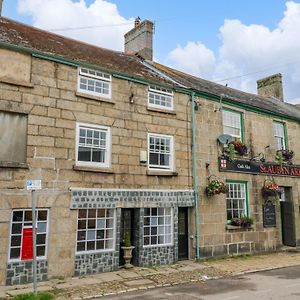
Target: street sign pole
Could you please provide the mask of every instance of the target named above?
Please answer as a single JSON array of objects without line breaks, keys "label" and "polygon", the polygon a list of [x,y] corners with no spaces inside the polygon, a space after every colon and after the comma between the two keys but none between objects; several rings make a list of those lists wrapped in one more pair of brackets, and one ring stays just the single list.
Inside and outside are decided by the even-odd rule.
[{"label": "street sign pole", "polygon": [[30,180],[26,181],[26,188],[31,191],[32,205],[32,239],[33,255],[32,260],[33,280],[33,292],[36,296],[37,292],[37,263],[36,242],[36,233],[37,227],[36,229],[37,219],[36,212],[37,194],[36,190],[40,190],[41,188],[41,180]]},{"label": "street sign pole", "polygon": [[36,296],[37,292],[37,270],[36,251],[36,206],[37,194],[36,190],[32,190],[31,197],[32,195],[32,234],[33,252],[33,259],[32,263],[33,271],[33,291]]}]

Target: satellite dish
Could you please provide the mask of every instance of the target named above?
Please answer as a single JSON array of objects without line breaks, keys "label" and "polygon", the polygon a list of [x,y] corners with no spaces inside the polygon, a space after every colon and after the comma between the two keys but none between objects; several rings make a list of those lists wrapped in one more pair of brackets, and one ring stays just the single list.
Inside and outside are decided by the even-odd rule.
[{"label": "satellite dish", "polygon": [[227,144],[233,141],[234,139],[231,135],[227,134],[222,134],[218,137],[218,141],[222,144],[225,145],[223,144]]}]

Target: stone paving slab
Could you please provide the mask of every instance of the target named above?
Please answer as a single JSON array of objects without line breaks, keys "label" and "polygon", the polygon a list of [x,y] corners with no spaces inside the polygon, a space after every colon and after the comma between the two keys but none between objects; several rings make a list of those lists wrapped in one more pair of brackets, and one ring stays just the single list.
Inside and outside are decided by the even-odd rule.
[{"label": "stone paving slab", "polygon": [[151,280],[147,279],[139,279],[135,280],[127,281],[124,283],[126,286],[132,287],[141,286],[152,285],[155,283]]},{"label": "stone paving slab", "polygon": [[141,276],[136,272],[128,271],[127,271],[121,271],[116,273],[118,274],[117,275],[123,278],[123,279],[136,278]]}]

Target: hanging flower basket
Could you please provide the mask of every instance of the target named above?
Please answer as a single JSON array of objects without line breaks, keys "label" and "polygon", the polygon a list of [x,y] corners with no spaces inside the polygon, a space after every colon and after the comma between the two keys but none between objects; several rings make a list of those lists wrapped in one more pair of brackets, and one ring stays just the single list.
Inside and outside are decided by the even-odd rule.
[{"label": "hanging flower basket", "polygon": [[215,178],[216,179],[211,179],[211,177],[209,177],[209,182],[205,190],[206,195],[209,197],[210,197],[217,194],[226,193],[227,191],[227,187],[225,183],[219,179]]},{"label": "hanging flower basket", "polygon": [[248,151],[247,146],[240,141],[241,140],[235,140],[237,141],[233,141],[228,144],[230,145],[231,143],[234,147],[234,149],[240,156],[244,156],[247,155]]},{"label": "hanging flower basket", "polygon": [[278,198],[279,194],[283,191],[281,189],[274,181],[270,180],[265,180],[264,185],[262,189],[262,196],[265,198],[274,197]]}]

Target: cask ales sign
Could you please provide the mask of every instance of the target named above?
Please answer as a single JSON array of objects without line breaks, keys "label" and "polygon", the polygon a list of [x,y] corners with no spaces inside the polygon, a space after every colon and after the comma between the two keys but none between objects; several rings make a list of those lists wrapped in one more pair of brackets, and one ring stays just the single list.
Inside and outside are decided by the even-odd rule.
[{"label": "cask ales sign", "polygon": [[225,171],[245,173],[254,174],[268,175],[275,176],[296,177],[300,177],[300,165],[283,165],[281,166],[275,163],[268,162],[264,163],[256,161],[240,160],[233,160],[231,161],[225,158],[219,157],[219,171]]}]

